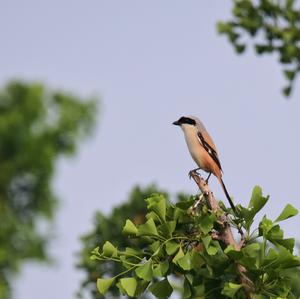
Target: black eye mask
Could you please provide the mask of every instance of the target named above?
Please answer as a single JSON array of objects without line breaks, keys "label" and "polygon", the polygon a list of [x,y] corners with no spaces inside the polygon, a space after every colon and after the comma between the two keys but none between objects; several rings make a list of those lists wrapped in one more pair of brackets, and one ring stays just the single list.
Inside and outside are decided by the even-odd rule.
[{"label": "black eye mask", "polygon": [[186,117],[182,117],[177,121],[181,124],[185,124],[196,125],[196,121],[193,119]]}]

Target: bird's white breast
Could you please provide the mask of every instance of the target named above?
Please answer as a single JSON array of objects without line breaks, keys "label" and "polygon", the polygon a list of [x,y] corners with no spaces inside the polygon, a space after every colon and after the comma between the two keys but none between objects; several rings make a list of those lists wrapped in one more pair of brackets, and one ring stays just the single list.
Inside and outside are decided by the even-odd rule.
[{"label": "bird's white breast", "polygon": [[192,157],[196,163],[201,169],[202,167],[202,160],[201,162],[203,148],[201,144],[197,135],[197,128],[196,130],[195,126],[187,125],[182,125],[182,129],[184,133],[185,139],[190,153]]}]

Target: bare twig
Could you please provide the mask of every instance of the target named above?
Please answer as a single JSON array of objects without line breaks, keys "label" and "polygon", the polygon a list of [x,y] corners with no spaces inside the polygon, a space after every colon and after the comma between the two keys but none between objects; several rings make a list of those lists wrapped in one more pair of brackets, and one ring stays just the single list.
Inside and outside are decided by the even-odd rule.
[{"label": "bare twig", "polygon": [[[201,197],[199,197],[199,202],[203,196],[206,200],[210,208],[214,214],[218,215],[218,219],[221,224],[221,227],[219,231],[214,231],[211,235],[213,239],[221,241],[224,245],[231,245],[236,249],[234,250],[240,251],[245,242],[244,232],[240,229],[238,230],[241,235],[241,241],[238,243],[235,239],[229,222],[227,217],[224,213],[220,213],[221,209],[218,203],[210,189],[206,181],[195,171],[190,173],[191,178],[195,181],[202,193]],[[243,285],[244,293],[247,299],[251,299],[253,296],[253,284],[251,280],[245,275],[247,271],[243,265],[237,264],[237,269],[239,273],[239,279],[241,284]]]}]

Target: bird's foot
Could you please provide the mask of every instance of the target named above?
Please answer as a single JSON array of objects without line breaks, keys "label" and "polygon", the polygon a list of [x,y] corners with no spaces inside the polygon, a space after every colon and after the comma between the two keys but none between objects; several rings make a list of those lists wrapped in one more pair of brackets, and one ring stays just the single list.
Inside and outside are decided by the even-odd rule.
[{"label": "bird's foot", "polygon": [[195,168],[197,169],[190,170],[188,174],[189,178],[190,178],[190,180],[193,175],[194,174],[198,175],[200,174],[196,171],[200,170],[200,168]]}]

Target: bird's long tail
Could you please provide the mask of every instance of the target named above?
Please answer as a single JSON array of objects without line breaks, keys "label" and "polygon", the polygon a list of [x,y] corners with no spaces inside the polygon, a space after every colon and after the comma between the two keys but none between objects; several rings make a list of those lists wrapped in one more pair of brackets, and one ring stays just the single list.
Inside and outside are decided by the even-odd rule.
[{"label": "bird's long tail", "polygon": [[235,214],[237,214],[236,208],[232,201],[228,192],[223,181],[221,177],[220,176],[219,180],[224,192],[229,203],[231,207]]}]

